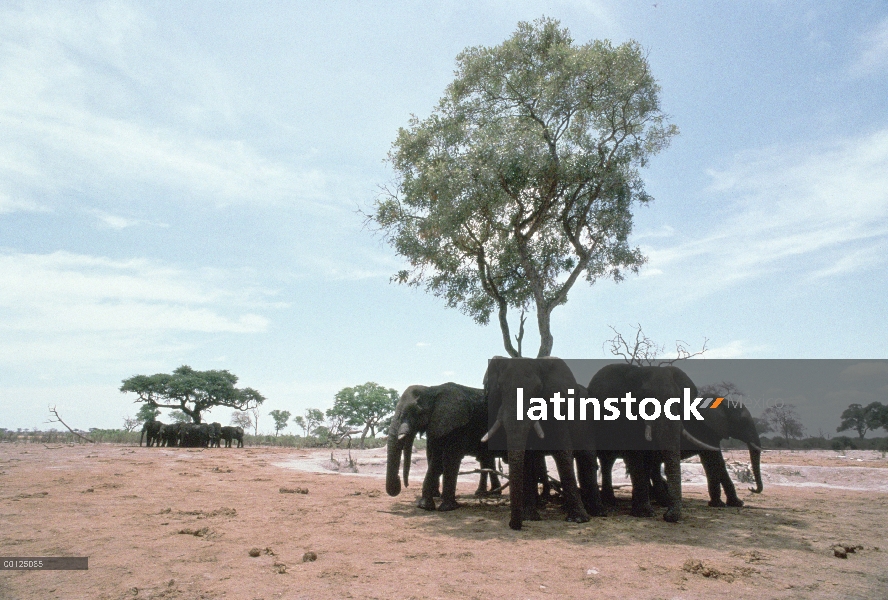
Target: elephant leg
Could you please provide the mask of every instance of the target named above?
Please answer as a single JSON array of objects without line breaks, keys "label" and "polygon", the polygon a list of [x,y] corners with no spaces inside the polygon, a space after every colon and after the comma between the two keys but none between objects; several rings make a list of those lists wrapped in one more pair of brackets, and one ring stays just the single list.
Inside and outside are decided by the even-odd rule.
[{"label": "elephant leg", "polygon": [[612,471],[616,456],[614,453],[600,453],[598,457],[601,470],[601,481],[602,479],[600,494],[602,503],[609,506],[616,506],[616,500],[612,483]]},{"label": "elephant leg", "polygon": [[459,469],[464,455],[456,449],[451,447],[447,447],[442,454],[443,479],[442,498],[442,502],[438,509],[440,511],[448,511],[456,509],[460,506],[456,500],[456,488]]},{"label": "elephant leg", "polygon": [[606,516],[607,512],[602,502],[597,481],[597,470],[598,466],[594,452],[583,450],[574,452],[577,468],[577,474],[580,491],[581,500],[585,509],[590,516]]},{"label": "elephant leg", "polygon": [[510,498],[510,516],[509,527],[514,530],[521,530],[522,526],[524,508],[525,480],[525,451],[522,444],[526,441],[526,432],[521,445],[518,449],[511,449],[516,445],[514,440],[509,440],[508,460],[509,464]]},{"label": "elephant leg", "polygon": [[[485,470],[495,470],[495,464],[494,457],[490,454],[486,452],[479,452],[478,459],[482,471],[480,475],[479,485],[474,496],[501,495],[499,477],[494,473]],[[489,475],[490,491],[488,492],[487,484]]]},{"label": "elephant leg", "polygon": [[666,481],[662,476],[661,471],[661,467],[662,463],[658,457],[651,455],[649,470],[652,494],[653,499],[660,505],[666,507],[671,506],[672,503],[669,494],[668,485]]},{"label": "elephant leg", "polygon": [[565,502],[565,508],[567,512],[566,520],[571,522],[582,523],[590,521],[590,517],[584,508],[578,488],[573,466],[573,452],[569,450],[561,450],[552,453],[552,455],[557,467]]},{"label": "elephant leg", "polygon": [[669,496],[671,503],[663,518],[668,522],[676,522],[680,520],[682,509],[681,482],[681,468],[680,464],[681,458],[680,449],[680,445],[676,444],[675,449],[665,450],[662,453],[667,481]]},{"label": "elephant leg", "polygon": [[641,451],[627,451],[623,453],[623,459],[629,472],[630,477],[632,484],[632,505],[630,511],[630,515],[636,517],[650,517],[654,516],[654,512],[650,502],[650,496],[649,471],[645,463],[644,453]]},{"label": "elephant leg", "polygon": [[[709,451],[701,451],[700,457],[707,479],[710,498],[709,507],[722,507],[726,506],[743,507],[743,502],[737,495],[735,487],[728,472],[724,458],[721,452]],[[721,499],[721,490],[723,486],[727,499],[727,505]]]},{"label": "elephant leg", "polygon": [[423,484],[422,495],[417,504],[418,507],[425,510],[435,510],[435,503],[433,499],[438,488],[438,481],[443,472],[443,459],[441,449],[429,439],[426,450],[428,467]]},{"label": "elephant leg", "polygon": [[524,498],[523,511],[523,520],[536,521],[543,520],[538,511],[539,505],[539,453],[536,451],[525,451],[524,476],[522,486],[522,497]]}]

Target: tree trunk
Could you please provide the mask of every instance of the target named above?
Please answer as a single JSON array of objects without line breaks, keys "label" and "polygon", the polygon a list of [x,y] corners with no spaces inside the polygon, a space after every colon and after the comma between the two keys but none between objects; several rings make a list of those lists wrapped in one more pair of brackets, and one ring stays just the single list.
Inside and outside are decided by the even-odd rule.
[{"label": "tree trunk", "polygon": [[554,343],[554,339],[551,333],[551,327],[550,312],[537,304],[537,316],[540,339],[540,345],[537,358],[542,358],[551,356],[552,349]]}]

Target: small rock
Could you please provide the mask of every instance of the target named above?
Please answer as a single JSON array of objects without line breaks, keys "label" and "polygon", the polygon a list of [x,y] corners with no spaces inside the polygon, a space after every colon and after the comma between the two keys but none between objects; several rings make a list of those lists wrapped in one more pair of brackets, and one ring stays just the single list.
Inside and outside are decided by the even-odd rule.
[{"label": "small rock", "polygon": [[599,571],[595,568],[590,568],[586,570],[586,576],[589,577],[595,576],[599,574]]},{"label": "small rock", "polygon": [[840,546],[836,546],[833,548],[834,556],[838,558],[847,559],[847,554],[848,554],[844,547]]},{"label": "small rock", "polygon": [[303,562],[311,562],[316,561],[318,557],[316,553],[312,551],[309,551],[304,553],[303,558],[302,557]]},{"label": "small rock", "polygon": [[284,574],[287,572],[287,568],[285,564],[276,560],[273,564],[273,567],[275,571],[279,574]]},{"label": "small rock", "polygon": [[308,489],[299,487],[295,488],[289,488],[281,487],[279,489],[279,493],[305,494],[308,494]]},{"label": "small rock", "polygon": [[249,556],[253,557],[257,557],[260,556],[261,552],[259,548],[255,547],[252,547],[248,552]]}]

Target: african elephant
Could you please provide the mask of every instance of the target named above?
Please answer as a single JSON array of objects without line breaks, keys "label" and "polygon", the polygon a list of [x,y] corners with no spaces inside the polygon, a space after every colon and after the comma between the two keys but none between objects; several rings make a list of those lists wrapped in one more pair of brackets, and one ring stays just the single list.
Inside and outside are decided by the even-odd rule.
[{"label": "african elephant", "polygon": [[[694,438],[684,427],[682,420],[667,418],[665,407],[656,419],[627,418],[626,413],[616,420],[589,421],[588,425],[594,433],[599,457],[602,461],[603,496],[607,499],[610,470],[603,468],[618,456],[623,457],[633,485],[631,515],[636,516],[650,516],[654,514],[650,502],[649,478],[656,464],[662,462],[665,466],[667,488],[661,497],[668,507],[663,518],[669,522],[677,522],[681,517],[681,477],[680,464],[683,437],[692,442],[699,449],[718,450]],[[660,406],[665,406],[668,399],[684,399],[687,388],[690,399],[697,397],[697,388],[691,379],[681,370],[672,366],[638,366],[626,364],[612,364],[602,368],[593,377],[588,386],[589,398],[621,400],[629,395],[637,401],[649,398],[658,399]]]},{"label": "african elephant", "polygon": [[[595,473],[594,449],[594,437],[579,421],[542,418],[532,421],[530,411],[523,415],[524,405],[518,407],[518,392],[533,405],[533,399],[543,399],[543,406],[558,393],[561,398],[572,397],[581,390],[568,366],[560,359],[554,357],[534,359],[493,357],[489,362],[485,378],[485,388],[491,413],[497,415],[493,425],[483,439],[488,440],[501,427],[505,430],[510,486],[510,529],[521,530],[523,520],[540,520],[535,501],[538,475],[534,466],[540,462],[536,453],[545,452],[552,455],[557,467],[564,495],[568,522],[587,522],[590,518],[588,510],[595,514],[603,514]],[[573,465],[575,458],[578,462],[581,485],[579,489]]]},{"label": "african elephant", "polygon": [[180,426],[178,444],[181,447],[208,447],[213,431],[212,425],[204,423],[185,423]]},{"label": "african elephant", "polygon": [[243,428],[237,425],[233,434],[234,438],[237,442],[237,448],[244,448],[244,435],[245,433]]},{"label": "african elephant", "polygon": [[229,426],[222,426],[220,432],[220,439],[225,442],[225,447],[230,448],[235,434],[235,427]]},{"label": "african elephant", "polygon": [[146,440],[146,447],[152,446],[152,442],[155,446],[160,446],[160,433],[164,424],[158,421],[152,420],[144,423],[140,437],[140,447],[142,444],[143,436]]},{"label": "african elephant", "polygon": [[167,424],[163,426],[160,432],[160,444],[167,447],[174,447],[178,445],[180,429],[182,424],[180,423]]},{"label": "african elephant", "polygon": [[221,447],[221,424],[217,422],[210,423],[212,430],[209,443],[209,447],[214,447],[218,448]]},{"label": "african elephant", "polygon": [[[752,415],[746,407],[725,398],[716,408],[707,410],[705,421],[685,421],[685,429],[696,438],[705,443],[718,448],[722,439],[733,438],[746,443],[749,451],[752,471],[756,484],[756,488],[748,488],[754,493],[762,493],[763,483],[761,473],[761,442]],[[742,507],[744,502],[739,499],[729,474],[721,450],[703,450],[686,440],[682,440],[682,460],[698,454],[706,476],[710,498],[709,507]],[[652,482],[655,488],[660,485],[660,471],[658,463],[652,472]],[[721,498],[722,487],[725,492],[727,504]]]},{"label": "african elephant", "polygon": [[[453,383],[434,386],[413,385],[407,388],[397,403],[388,433],[386,491],[391,496],[397,496],[401,490],[401,482],[398,475],[402,454],[404,459],[403,472],[404,485],[408,487],[408,481],[413,442],[416,434],[425,433],[427,442],[426,450],[428,466],[418,507],[427,510],[435,510],[435,498],[439,479],[443,475],[442,501],[437,510],[445,512],[459,507],[455,497],[458,472],[463,456],[470,455],[477,457],[483,468],[494,468],[493,456],[480,440],[487,428],[487,405],[483,391]],[[499,488],[499,481],[495,474],[490,473],[493,488]]]}]

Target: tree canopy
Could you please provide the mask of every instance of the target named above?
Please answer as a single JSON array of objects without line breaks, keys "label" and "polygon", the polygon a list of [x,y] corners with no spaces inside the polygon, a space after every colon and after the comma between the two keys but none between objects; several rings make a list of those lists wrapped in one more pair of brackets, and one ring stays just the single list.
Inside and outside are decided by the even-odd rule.
[{"label": "tree canopy", "polygon": [[868,431],[884,427],[888,428],[888,409],[879,402],[873,402],[865,407],[856,403],[850,404],[846,410],[842,412],[840,417],[842,420],[840,424],[837,428],[837,433],[851,429],[855,430],[860,438],[863,439]]},{"label": "tree canopy", "polygon": [[343,388],[336,394],[333,407],[327,411],[328,418],[340,416],[344,417],[344,424],[357,427],[363,427],[361,438],[361,447],[364,448],[364,441],[369,431],[371,437],[375,437],[377,430],[383,429],[385,422],[393,413],[399,397],[397,390],[391,388],[387,389],[374,382],[368,382],[361,385]]},{"label": "tree canopy", "polygon": [[275,436],[277,436],[281,431],[287,427],[291,414],[288,410],[271,410],[269,414],[274,419],[274,424]]},{"label": "tree canopy", "polygon": [[520,23],[513,36],[497,47],[470,47],[458,55],[456,76],[429,119],[411,118],[408,128],[401,128],[388,156],[398,180],[394,188],[382,191],[369,218],[411,267],[396,274],[395,281],[424,288],[484,325],[496,310],[506,351],[513,357],[521,353],[512,344],[507,312],[535,308],[541,341],[538,356],[550,356],[554,340],[549,326],[552,310],[567,301],[568,292],[581,276],[591,284],[601,278],[623,279],[625,271],[636,272],[645,260],[640,251],[628,245],[633,206],[650,202],[638,171],[650,157],[665,148],[677,130],[660,110],[658,90],[642,48],[634,41],[615,46],[603,39],[578,46],[557,20],[545,19]]},{"label": "tree canopy", "polygon": [[238,378],[227,370],[196,371],[189,366],[184,365],[174,370],[172,374],[138,375],[123,380],[120,391],[124,393],[135,393],[137,397],[136,402],[143,402],[154,408],[167,408],[179,410],[188,416],[195,423],[201,423],[201,413],[217,406],[223,406],[243,411],[250,409],[263,403],[265,399],[259,392],[251,388],[235,388]]}]

